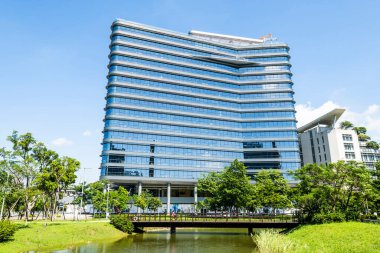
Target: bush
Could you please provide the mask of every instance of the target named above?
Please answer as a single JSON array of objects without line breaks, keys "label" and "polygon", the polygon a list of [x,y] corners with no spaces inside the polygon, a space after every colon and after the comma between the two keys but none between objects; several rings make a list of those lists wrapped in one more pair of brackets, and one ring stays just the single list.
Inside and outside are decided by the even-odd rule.
[{"label": "bush", "polygon": [[377,220],[378,217],[374,214],[364,214],[360,216],[360,220],[362,221],[367,220]]},{"label": "bush", "polygon": [[323,213],[315,214],[313,218],[312,219],[312,223],[319,224],[337,222],[343,222],[346,220],[344,214],[339,212],[336,212],[332,213]]},{"label": "bush", "polygon": [[12,223],[9,221],[0,221],[0,242],[3,242],[9,240],[14,234],[16,230],[16,225]]},{"label": "bush", "polygon": [[297,244],[296,244],[290,239],[272,230],[266,230],[255,236],[254,237],[254,241],[257,247],[258,252],[261,253],[282,253],[295,252],[297,248],[299,248]]},{"label": "bush", "polygon": [[111,224],[116,228],[122,231],[123,232],[131,234],[134,230],[134,227],[131,221],[124,215],[115,215],[110,217],[110,224]]}]

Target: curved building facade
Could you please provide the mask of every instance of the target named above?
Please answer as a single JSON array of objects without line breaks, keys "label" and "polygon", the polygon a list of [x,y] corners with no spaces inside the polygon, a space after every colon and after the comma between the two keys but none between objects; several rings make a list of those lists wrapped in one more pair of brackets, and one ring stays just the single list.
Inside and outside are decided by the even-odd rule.
[{"label": "curved building facade", "polygon": [[128,186],[138,192],[147,187],[169,205],[168,210],[173,208],[172,203],[185,206],[198,201],[195,186],[198,178],[211,171],[219,171],[236,159],[244,162],[251,178],[260,170],[272,168],[287,171],[299,168],[300,163],[294,105],[292,75],[290,69],[288,46],[271,38],[252,39],[193,31],[183,34],[118,19],[113,22],[112,27],[105,115],[105,122],[101,170],[101,176],[116,184]]}]

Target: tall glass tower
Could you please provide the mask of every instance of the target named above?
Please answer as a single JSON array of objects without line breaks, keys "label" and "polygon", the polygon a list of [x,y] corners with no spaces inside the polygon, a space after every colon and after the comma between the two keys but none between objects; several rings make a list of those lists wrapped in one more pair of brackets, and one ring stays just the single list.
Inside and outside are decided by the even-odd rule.
[{"label": "tall glass tower", "polygon": [[117,19],[112,23],[111,46],[106,102],[101,176],[116,184],[127,186],[139,193],[143,187],[151,190],[169,205],[167,209],[184,208],[198,200],[195,184],[198,178],[211,171],[219,171],[236,159],[244,162],[251,178],[260,170],[272,168],[281,170],[285,173],[299,167],[300,163],[289,56],[289,47],[269,35],[258,39],[253,39],[194,31],[184,34]]}]

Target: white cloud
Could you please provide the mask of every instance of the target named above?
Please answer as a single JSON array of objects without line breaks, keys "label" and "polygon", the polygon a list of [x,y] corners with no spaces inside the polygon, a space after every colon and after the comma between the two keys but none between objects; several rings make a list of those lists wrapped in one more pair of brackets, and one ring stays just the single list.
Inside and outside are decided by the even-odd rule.
[{"label": "white cloud", "polygon": [[328,112],[336,108],[340,107],[342,107],[337,104],[331,101],[327,101],[319,107],[315,108],[314,108],[309,101],[307,104],[297,104],[296,107],[296,112],[297,110],[296,116],[298,121],[297,126],[300,127],[319,117]]},{"label": "white cloud", "polygon": [[84,137],[85,135],[87,137],[92,135],[92,132],[88,130],[86,130],[82,133]]},{"label": "white cloud", "polygon": [[53,146],[60,147],[66,146],[70,146],[74,143],[72,141],[67,139],[63,137],[59,137],[61,138],[54,139],[51,143]]},{"label": "white cloud", "polygon": [[352,122],[355,126],[362,126],[366,127],[368,131],[368,135],[372,137],[372,139],[376,141],[380,141],[380,105],[377,104],[369,105],[363,112],[353,111],[349,108],[339,105],[332,101],[328,101],[318,107],[312,107],[311,103],[301,104],[296,105],[296,109],[297,113],[296,116],[298,121],[297,126],[299,127],[304,125],[316,118],[336,108],[345,108],[346,112],[344,113],[339,121],[347,120]]}]

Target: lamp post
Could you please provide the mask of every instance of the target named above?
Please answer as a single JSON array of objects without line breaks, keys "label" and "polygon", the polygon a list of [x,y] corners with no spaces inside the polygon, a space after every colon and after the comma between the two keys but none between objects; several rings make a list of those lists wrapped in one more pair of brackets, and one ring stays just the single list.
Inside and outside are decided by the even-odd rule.
[{"label": "lamp post", "polygon": [[87,169],[91,169],[89,168],[83,168],[82,183],[81,196],[80,207],[79,214],[79,218],[81,217],[83,206],[84,188],[85,180],[84,181],[85,175],[85,170]]},{"label": "lamp post", "polygon": [[107,190],[106,195],[107,193],[106,208],[106,219],[110,218],[109,217],[109,206],[108,208],[109,204],[109,190],[110,184],[107,184]]}]

